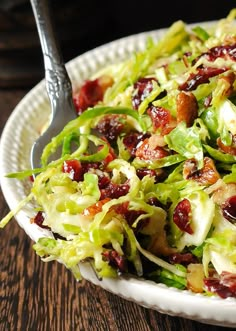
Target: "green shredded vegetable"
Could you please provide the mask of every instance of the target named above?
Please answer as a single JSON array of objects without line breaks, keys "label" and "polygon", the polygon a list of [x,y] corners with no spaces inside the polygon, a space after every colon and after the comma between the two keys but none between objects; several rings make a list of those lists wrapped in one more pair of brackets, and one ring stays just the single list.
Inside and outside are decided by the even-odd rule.
[{"label": "green shredded vegetable", "polygon": [[[1,229],[30,201],[34,201],[36,208],[31,220],[36,226],[48,228],[52,236],[40,238],[33,247],[37,254],[46,262],[58,260],[71,270],[77,280],[81,279],[80,264],[89,260],[99,278],[118,277],[124,274],[130,274],[183,290],[188,290],[208,295],[211,290],[206,281],[210,275],[217,282],[225,286],[230,296],[235,297],[235,292],[224,280],[225,273],[235,277],[236,271],[236,81],[236,26],[235,22],[236,8],[227,17],[210,26],[200,24],[191,29],[182,21],[177,21],[156,41],[148,37],[145,49],[137,52],[122,62],[107,67],[94,76],[100,78],[109,77],[110,86],[99,86],[104,94],[93,107],[89,102],[82,110],[78,109],[79,115],[45,146],[41,159],[42,167],[38,169],[26,169],[20,172],[7,174],[8,178],[26,179],[32,175],[36,175],[30,194],[0,222]],[[62,156],[50,162],[54,153],[58,148]],[[221,295],[217,290],[211,295]],[[36,220],[39,215],[42,223]],[[98,79],[97,84],[103,81]]]}]

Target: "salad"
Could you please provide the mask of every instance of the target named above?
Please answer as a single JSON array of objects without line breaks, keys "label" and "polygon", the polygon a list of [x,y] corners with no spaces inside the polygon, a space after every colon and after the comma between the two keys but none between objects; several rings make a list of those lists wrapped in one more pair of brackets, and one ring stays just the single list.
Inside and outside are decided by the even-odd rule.
[{"label": "salad", "polygon": [[[44,149],[41,160],[42,168],[6,175],[20,179],[35,175],[29,195],[21,201],[17,209],[9,213],[0,223],[3,228],[19,210],[30,201],[35,201],[36,207],[31,222],[49,231],[50,236],[41,238],[32,246],[43,261],[57,260],[65,265],[80,280],[80,262],[89,261],[99,277],[118,277],[129,274],[181,289],[185,289],[205,295],[215,295],[223,298],[236,297],[236,23],[236,9],[232,9],[227,17],[208,27],[198,26],[189,29],[183,21],[174,22],[158,42],[148,39],[145,50],[136,53],[130,58],[121,63],[108,66],[86,81],[74,94],[74,103],[79,116],[68,124]],[[51,161],[51,157],[58,148],[61,152],[61,158]]]}]

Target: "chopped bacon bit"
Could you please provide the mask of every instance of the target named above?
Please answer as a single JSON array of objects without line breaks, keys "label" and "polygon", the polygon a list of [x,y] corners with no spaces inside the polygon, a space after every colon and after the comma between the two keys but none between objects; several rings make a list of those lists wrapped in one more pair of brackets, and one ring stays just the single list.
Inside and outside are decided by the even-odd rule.
[{"label": "chopped bacon bit", "polygon": [[190,234],[193,234],[193,230],[190,225],[191,217],[191,205],[189,200],[185,198],[178,203],[174,210],[173,216],[173,220],[180,230],[186,232]]},{"label": "chopped bacon bit", "polygon": [[176,100],[177,108],[177,123],[179,123],[183,121],[186,123],[187,127],[191,127],[192,126],[194,121],[198,116],[198,103],[193,93],[181,91],[177,96]]},{"label": "chopped bacon bit", "polygon": [[110,198],[103,198],[105,199],[101,200],[94,204],[88,207],[83,210],[83,215],[86,216],[93,217],[98,213],[102,211],[103,205],[111,200]]},{"label": "chopped bacon bit", "polygon": [[127,261],[124,255],[120,255],[117,251],[113,250],[107,250],[102,253],[102,254],[106,261],[108,261],[111,266],[116,268],[120,271],[119,272],[123,273],[127,271]]},{"label": "chopped bacon bit", "polygon": [[190,74],[186,82],[185,82],[179,86],[179,90],[186,91],[190,91],[194,90],[200,85],[206,83],[208,83],[210,78],[218,75],[228,70],[228,69],[224,67],[220,68],[206,67],[200,67],[195,75],[195,73]]},{"label": "chopped bacon bit", "polygon": [[169,153],[163,148],[158,146],[154,146],[154,145],[149,139],[151,138],[146,138],[137,149],[136,152],[136,157],[138,157],[143,160],[155,160],[160,159],[169,155]]},{"label": "chopped bacon bit", "polygon": [[132,102],[133,108],[137,110],[139,106],[146,97],[150,94],[153,89],[153,81],[158,81],[154,78],[140,78],[134,85],[134,92],[132,96]]},{"label": "chopped bacon bit", "polygon": [[197,182],[202,185],[211,185],[215,183],[219,178],[220,180],[220,176],[216,168],[214,162],[211,158],[207,157],[204,157],[204,164],[203,168],[198,170],[197,167],[197,162],[195,159],[191,159],[187,160],[184,162],[183,173],[184,178],[187,179],[193,180]]},{"label": "chopped bacon bit", "polygon": [[74,102],[78,115],[79,115],[88,108],[91,107],[95,106],[98,102],[103,100],[103,97],[106,90],[109,87],[113,84],[113,79],[109,76],[101,76],[101,77],[94,80],[89,80],[85,81],[78,92],[74,94],[73,98]]},{"label": "chopped bacon bit", "polygon": [[236,135],[232,135],[232,144],[229,146],[228,146],[224,144],[223,143],[220,137],[216,139],[218,140],[216,141],[219,148],[222,152],[229,154],[234,155],[236,156]]}]

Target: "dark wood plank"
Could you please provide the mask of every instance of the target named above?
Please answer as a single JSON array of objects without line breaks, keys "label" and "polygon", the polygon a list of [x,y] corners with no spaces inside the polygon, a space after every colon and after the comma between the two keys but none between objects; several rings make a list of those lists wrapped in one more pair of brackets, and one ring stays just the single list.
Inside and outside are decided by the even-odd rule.
[{"label": "dark wood plank", "polygon": [[[13,219],[0,233],[0,330],[7,331],[24,330],[35,331],[65,331],[69,330],[88,331],[204,331],[221,331],[225,328],[201,324],[197,322],[177,317],[168,316],[127,301],[100,288],[84,280],[80,283],[76,282],[71,273],[61,264],[54,262],[46,263],[42,262],[32,249],[33,243]],[[13,108],[25,94],[27,90],[7,90],[0,92],[0,107],[1,111],[0,122],[0,128],[2,129]],[[8,208],[1,193],[0,196],[0,218],[7,214]]]}]

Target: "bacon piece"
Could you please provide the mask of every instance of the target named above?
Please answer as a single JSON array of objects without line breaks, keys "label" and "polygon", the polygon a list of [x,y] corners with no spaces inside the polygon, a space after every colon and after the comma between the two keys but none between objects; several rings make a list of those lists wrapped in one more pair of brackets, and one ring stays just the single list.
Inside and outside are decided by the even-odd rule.
[{"label": "bacon piece", "polygon": [[187,160],[184,162],[183,171],[183,175],[185,179],[190,179],[195,181],[202,185],[212,185],[221,177],[216,169],[214,162],[211,158],[207,157],[204,157],[204,164],[203,168],[198,170],[197,167],[197,162],[195,159],[191,159]]},{"label": "bacon piece", "polygon": [[192,126],[194,121],[198,116],[198,103],[193,93],[181,91],[177,96],[176,100],[177,108],[177,123],[179,123],[183,121],[186,123],[187,127],[191,127]]}]

